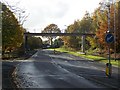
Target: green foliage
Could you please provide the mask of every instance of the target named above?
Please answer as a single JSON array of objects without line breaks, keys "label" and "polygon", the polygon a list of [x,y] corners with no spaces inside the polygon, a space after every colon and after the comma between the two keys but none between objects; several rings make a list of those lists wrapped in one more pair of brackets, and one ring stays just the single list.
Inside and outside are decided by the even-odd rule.
[{"label": "green foliage", "polygon": [[[101,7],[101,6],[97,8],[92,15],[91,17],[87,11],[86,13],[82,19],[83,20],[78,20],[76,21],[72,24],[68,26],[65,32],[68,33],[95,33],[96,35],[95,37],[91,36],[86,38],[86,43],[85,48],[88,49],[92,49],[99,48],[105,52],[106,51],[108,47],[106,46],[108,46],[106,42],[105,41],[106,32],[108,29],[108,12],[105,8],[102,13],[100,9]],[[75,50],[80,49],[81,44],[82,40],[81,42],[81,37],[75,36],[66,36],[61,38],[65,41],[64,42],[65,47],[70,48],[77,49]],[[120,29],[119,31],[120,27],[120,12],[119,14],[120,10],[120,2],[119,2],[117,3],[116,4],[116,10],[117,8],[116,16],[115,16],[117,19],[115,20],[116,28],[115,26],[116,30],[116,49],[117,47],[116,51],[119,52],[120,52]],[[114,34],[114,10],[114,6],[115,5],[111,4],[110,13],[110,29],[112,34]],[[111,46],[110,45],[112,51],[114,51],[114,43],[112,43]]]},{"label": "green foliage", "polygon": [[[68,26],[66,30],[66,33],[93,33],[95,31],[94,26],[94,24],[92,18],[91,18],[89,13],[87,11],[86,13],[82,20],[78,21],[80,20],[74,21],[74,23]],[[63,37],[64,43],[65,46],[69,48],[72,48],[77,50],[81,48],[81,43],[82,45],[81,41],[82,43],[81,38],[81,36],[66,36],[68,37]],[[89,43],[92,43],[90,42],[91,40],[89,39],[93,39],[91,38],[88,39],[90,40],[86,40],[86,49],[89,49]]]},{"label": "green foliage", "polygon": [[[66,48],[57,48],[56,51],[63,52],[65,52],[72,55],[78,56],[84,58],[86,58],[88,60],[92,60],[104,63],[106,64],[108,61],[108,59],[104,57],[91,55],[85,55],[81,54],[78,52],[69,50]],[[118,67],[120,67],[120,61],[118,59],[117,61],[111,60],[112,65],[114,65]]]},{"label": "green foliage", "polygon": [[[56,24],[51,24],[47,26],[47,28],[46,26],[42,32],[43,33],[61,33],[61,31]],[[50,43],[51,46],[52,44],[52,39],[57,37],[53,36],[47,36],[49,37],[45,37],[49,39]]]},{"label": "green foliage", "polygon": [[[100,8],[96,9],[96,10],[94,14],[94,19],[95,21],[95,16],[96,16],[98,21],[97,21],[99,24],[98,29],[97,27],[96,35],[98,39],[98,41],[101,45],[103,48],[103,49],[107,51],[107,42],[106,44],[105,39],[106,33],[108,29],[108,13],[106,9],[103,10],[103,12],[100,12]],[[119,1],[118,4],[117,2],[114,9],[114,6],[115,5],[111,4],[110,13],[110,30],[113,35],[114,35],[114,11],[115,7],[117,10],[116,9],[116,14],[115,19],[116,17],[115,22],[117,39],[116,42],[117,45],[116,46],[117,49],[115,50],[118,52],[120,52],[120,47],[119,49],[120,43],[120,34],[119,36],[120,32],[120,29],[119,31],[120,27],[120,22],[119,24],[120,20],[119,14],[120,8],[119,10],[120,6],[119,7],[120,2]],[[112,51],[114,51],[114,43],[112,43],[110,47],[111,47]]]},{"label": "green foliage", "polygon": [[6,5],[2,4],[2,50],[4,55],[4,52],[10,51],[10,52],[16,49],[21,46],[21,45],[23,41],[23,29],[21,25],[19,25],[19,23],[16,18],[14,14]]},{"label": "green foliage", "polygon": [[97,43],[95,38],[91,37],[87,37],[86,40],[89,41],[91,49],[93,49],[97,47]]},{"label": "green foliage", "polygon": [[82,33],[93,33],[94,31],[93,25],[93,21],[92,18],[91,18],[89,13],[87,11],[85,15],[83,18],[80,22],[80,29],[78,29],[82,31]]},{"label": "green foliage", "polygon": [[42,43],[43,45],[42,40],[40,37],[28,37],[28,41],[27,46],[28,44],[29,49],[33,50],[34,49],[42,48]]},{"label": "green foliage", "polygon": [[60,38],[56,39],[54,41],[54,46],[58,48],[59,47],[60,47],[64,44],[62,39]]},{"label": "green foliage", "polygon": [[[76,49],[76,50],[80,48],[80,38],[76,36],[65,36],[61,38],[65,41],[64,42],[65,47],[72,48],[72,49]],[[74,24],[69,25],[66,30],[66,33],[79,33],[79,21],[75,21]]]}]

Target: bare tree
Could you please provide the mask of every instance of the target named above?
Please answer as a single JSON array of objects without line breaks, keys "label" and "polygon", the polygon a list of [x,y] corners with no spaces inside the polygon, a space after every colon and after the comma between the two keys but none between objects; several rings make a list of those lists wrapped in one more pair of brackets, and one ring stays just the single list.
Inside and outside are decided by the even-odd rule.
[{"label": "bare tree", "polygon": [[2,0],[3,4],[4,2],[6,6],[7,4],[7,6],[15,15],[18,20],[20,25],[23,25],[29,15],[29,13],[27,14],[25,10],[26,9],[23,9],[17,6],[20,4],[20,1],[16,2],[15,5],[10,5],[7,1],[3,0]]}]

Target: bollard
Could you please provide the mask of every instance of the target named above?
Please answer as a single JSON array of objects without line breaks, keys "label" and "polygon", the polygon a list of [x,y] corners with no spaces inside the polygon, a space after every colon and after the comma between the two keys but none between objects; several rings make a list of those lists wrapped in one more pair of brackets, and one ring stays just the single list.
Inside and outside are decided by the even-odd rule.
[{"label": "bollard", "polygon": [[106,63],[106,76],[110,78],[112,73],[112,64],[110,63]]}]

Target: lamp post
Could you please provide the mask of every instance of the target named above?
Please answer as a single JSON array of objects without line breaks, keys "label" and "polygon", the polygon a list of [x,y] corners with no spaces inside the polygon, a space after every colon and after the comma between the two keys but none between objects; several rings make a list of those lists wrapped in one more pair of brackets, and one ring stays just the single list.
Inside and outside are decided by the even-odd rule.
[{"label": "lamp post", "polygon": [[[109,52],[108,59],[108,77],[111,77],[111,69],[110,71],[111,67],[110,56],[110,44],[108,44],[108,54]],[[110,4],[107,4],[108,10],[108,29],[107,33],[110,33],[111,32],[110,27]],[[106,63],[106,65],[107,65],[107,64]]]},{"label": "lamp post", "polygon": [[108,63],[106,65],[106,74],[110,79],[112,71],[112,66],[110,60],[110,53],[111,55],[110,50],[110,44],[114,41],[114,37],[111,33],[110,24],[110,8],[112,0],[108,0],[105,2],[101,4],[105,4],[104,5],[105,8],[107,5],[108,14],[107,15],[108,19],[107,23],[108,21],[108,29],[106,33],[105,41],[107,42],[108,46],[108,54],[109,52],[108,57]]}]

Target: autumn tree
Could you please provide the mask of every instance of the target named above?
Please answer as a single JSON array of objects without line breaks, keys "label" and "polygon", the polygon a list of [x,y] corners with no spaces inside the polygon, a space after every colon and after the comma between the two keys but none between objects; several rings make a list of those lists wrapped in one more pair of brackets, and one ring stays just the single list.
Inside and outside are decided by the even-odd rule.
[{"label": "autumn tree", "polygon": [[[43,33],[61,33],[61,31],[56,24],[51,24],[47,26],[47,28],[46,26],[42,32]],[[49,39],[50,43],[51,46],[52,44],[52,42],[53,38],[57,38],[54,36],[47,36],[49,37],[45,37]]]},{"label": "autumn tree", "polygon": [[[66,33],[81,33],[79,34],[84,33],[95,33],[95,30],[93,21],[89,13],[87,12],[86,12],[83,18],[81,19],[83,20],[80,20],[74,21],[74,23],[68,26],[66,30]],[[66,37],[67,36],[63,37],[64,43],[65,46],[71,48],[76,49],[77,50],[81,48],[82,43],[82,39],[81,38],[83,37],[79,36],[68,36]],[[94,45],[95,48],[96,46],[97,45],[92,43],[96,43],[94,41],[94,37],[90,36],[91,37],[87,37],[86,41],[86,45],[85,45],[88,50],[88,47],[90,47],[89,44],[90,43],[93,48],[92,44],[93,45]]]},{"label": "autumn tree", "polygon": [[[102,48],[106,49],[106,51],[108,46],[107,43],[105,41],[106,32],[108,31],[108,11],[105,9],[103,9],[101,13],[100,9],[98,9],[98,12],[97,17],[99,17],[99,23],[100,21],[99,26],[99,27],[96,33],[97,39],[98,37],[98,42],[101,44]],[[119,51],[119,46],[120,40],[119,33],[120,35],[119,27],[119,23],[118,23],[120,19],[119,18],[119,11],[118,13],[119,9],[119,3],[117,3],[116,6],[117,12],[116,13],[116,17],[115,15],[116,19],[116,23],[115,21],[116,27],[115,26],[116,29],[117,39],[116,43],[117,41],[117,46],[116,44],[117,49],[116,49],[118,53]],[[110,9],[110,31],[114,36],[114,6],[115,5],[111,4]],[[111,44],[111,48],[114,52],[114,43]]]},{"label": "autumn tree", "polygon": [[117,12],[116,17],[116,51],[119,52],[120,52],[120,1],[116,3],[116,9],[117,7],[116,14]]},{"label": "autumn tree", "polygon": [[9,51],[11,52],[12,51],[21,46],[21,45],[23,41],[23,28],[19,23],[16,18],[13,12],[4,4],[2,4],[2,51],[4,55],[4,52]]},{"label": "autumn tree", "polygon": [[[95,34],[96,34],[96,33],[98,30],[101,23],[101,16],[102,18],[100,8],[99,6],[94,12],[91,17],[92,20],[91,27],[92,30],[90,31]],[[97,35],[93,36],[87,37],[87,42],[88,40],[91,46],[90,45],[90,49],[96,49],[96,47],[99,51],[101,45],[98,40],[98,37],[95,36]],[[103,16],[103,18],[104,18],[104,17]]]},{"label": "autumn tree", "polygon": [[[80,38],[77,36],[63,36],[62,38],[64,41],[64,45],[65,47],[70,48],[77,50],[80,48]],[[79,33],[79,27],[80,29],[79,24],[79,19],[78,21],[74,21],[74,23],[68,26],[65,32],[66,33]]]}]

